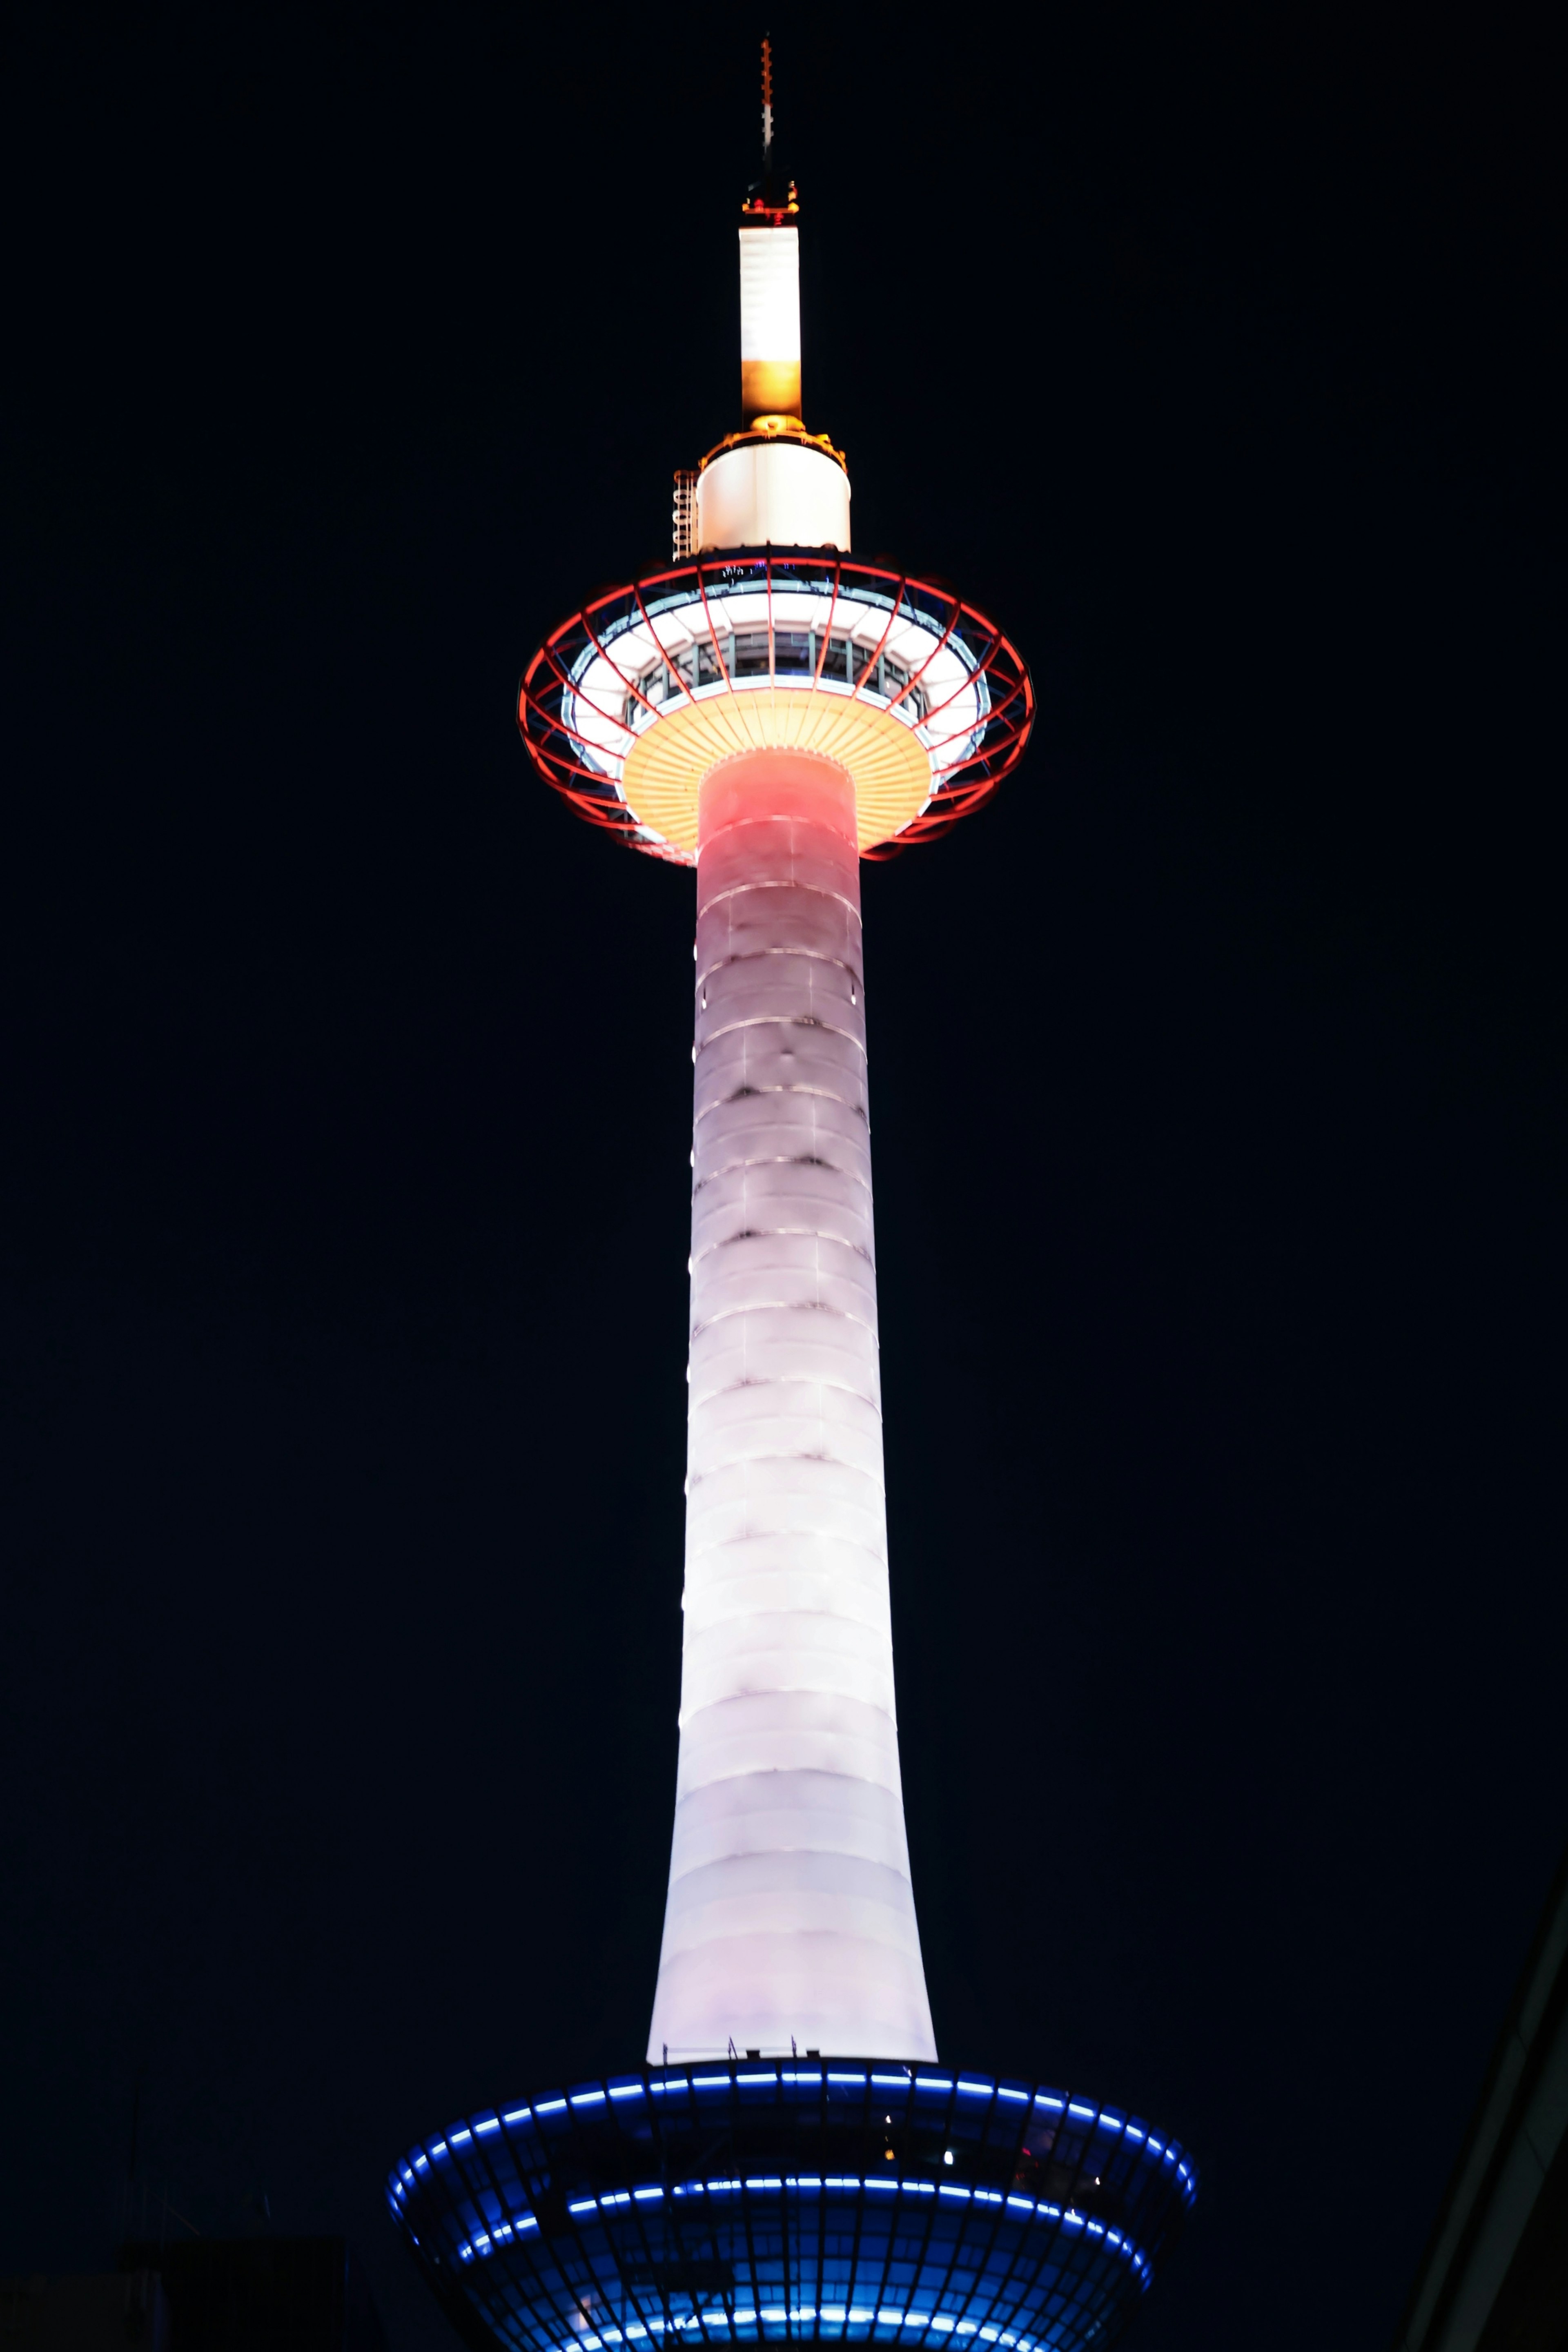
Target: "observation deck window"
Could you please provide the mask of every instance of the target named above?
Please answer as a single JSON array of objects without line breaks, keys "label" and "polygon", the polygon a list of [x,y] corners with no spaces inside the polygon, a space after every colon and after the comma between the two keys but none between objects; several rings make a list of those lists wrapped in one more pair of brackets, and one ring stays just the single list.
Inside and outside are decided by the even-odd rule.
[{"label": "observation deck window", "polygon": [[769,631],[765,625],[718,632],[717,641],[705,636],[683,652],[658,658],[643,671],[623,698],[622,716],[633,727],[648,709],[683,699],[686,693],[734,681],[769,677],[822,680],[856,688],[894,705],[918,726],[924,721],[931,706],[926,690],[905,663],[835,631],[825,644],[821,630],[782,626],[773,630],[771,666]]},{"label": "observation deck window", "polygon": [[768,676],[770,672],[769,631],[765,628],[737,631],[734,637],[734,655],[733,674],[738,677]]},{"label": "observation deck window", "polygon": [[812,676],[815,672],[816,654],[820,641],[812,632],[780,628],[774,632],[774,668],[777,675]]}]

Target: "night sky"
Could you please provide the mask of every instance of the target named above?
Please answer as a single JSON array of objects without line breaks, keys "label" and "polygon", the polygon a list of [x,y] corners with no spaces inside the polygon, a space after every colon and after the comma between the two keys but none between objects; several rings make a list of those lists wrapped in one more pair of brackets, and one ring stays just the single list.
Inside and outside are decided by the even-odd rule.
[{"label": "night sky", "polygon": [[[929,568],[1002,621],[1033,663],[1041,714],[1028,759],[987,814],[864,877],[892,1576],[907,1811],[942,2053],[1123,2102],[1186,2140],[1205,2175],[1189,2236],[1137,2323],[1142,2352],[1381,2352],[1390,2337],[1568,1825],[1564,1762],[1562,428],[1561,103],[1546,13],[1096,4],[1035,12],[863,5],[777,18],[780,160],[801,183],[807,422],[849,452],[858,551]],[[5,671],[1,1039],[0,2273],[109,2266],[142,2087],[135,2212],[351,2235],[399,2352],[452,2347],[379,2202],[393,2156],[467,2108],[640,2059],[653,1990],[674,1793],[683,1500],[692,883],[577,824],[528,766],[512,705],[529,652],[591,589],[668,560],[669,478],[737,423],[735,216],[754,158],[754,11],[24,8],[5,34]]]}]

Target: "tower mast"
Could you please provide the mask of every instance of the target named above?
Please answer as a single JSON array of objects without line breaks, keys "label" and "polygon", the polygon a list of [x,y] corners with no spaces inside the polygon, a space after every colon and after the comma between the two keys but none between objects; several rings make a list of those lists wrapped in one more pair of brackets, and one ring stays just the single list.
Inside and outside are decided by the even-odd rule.
[{"label": "tower mast", "polygon": [[773,63],[771,37],[764,34],[762,43],[762,92],[763,169],[764,191],[771,186],[773,162]]},{"label": "tower mast", "polygon": [[1002,630],[951,591],[852,557],[846,458],[805,425],[801,387],[798,196],[775,173],[771,44],[763,45],[763,177],[741,208],[741,425],[677,482],[677,562],[596,597],[538,649],[520,686],[519,723],[536,768],[580,817],[696,876],[687,1502],[679,1761],[668,1902],[645,2066],[475,2116],[410,2151],[387,2185],[398,2226],[465,2340],[535,2352],[796,2337],[942,2346],[955,2335],[1015,2352],[1104,2352],[1133,2311],[1197,2189],[1184,2152],[1124,2111],[1057,2089],[937,2063],[903,1822],[887,1547],[859,864],[936,837],[984,803],[1021,759],[1035,711],[1027,668]]}]

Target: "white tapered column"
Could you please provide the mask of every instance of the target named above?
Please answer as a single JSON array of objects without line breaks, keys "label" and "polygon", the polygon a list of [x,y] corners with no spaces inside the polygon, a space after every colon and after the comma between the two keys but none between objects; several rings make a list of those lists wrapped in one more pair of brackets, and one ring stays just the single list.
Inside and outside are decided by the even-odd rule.
[{"label": "white tapered column", "polygon": [[721,2055],[727,2049],[935,2058],[908,1862],[897,1741],[887,1563],[855,797],[847,772],[818,756],[767,750],[721,761],[702,784],[700,816],[688,1504],[679,1760],[671,1874],[648,2057]]}]

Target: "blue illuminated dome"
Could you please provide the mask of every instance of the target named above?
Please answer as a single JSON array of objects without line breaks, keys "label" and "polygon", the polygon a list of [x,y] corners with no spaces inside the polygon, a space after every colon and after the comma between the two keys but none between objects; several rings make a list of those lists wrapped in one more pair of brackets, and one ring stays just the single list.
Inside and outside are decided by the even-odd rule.
[{"label": "blue illuminated dome", "polygon": [[1197,2184],[1189,2156],[1136,2118],[1058,2091],[926,2066],[739,2060],[609,2079],[467,2119],[410,2152],[387,2182],[392,2211],[439,2300],[468,2344],[592,2352],[652,2338],[968,2340],[1028,2352],[1107,2345],[1121,2332],[1174,2241]]}]

